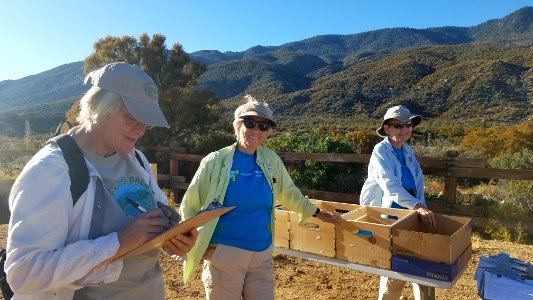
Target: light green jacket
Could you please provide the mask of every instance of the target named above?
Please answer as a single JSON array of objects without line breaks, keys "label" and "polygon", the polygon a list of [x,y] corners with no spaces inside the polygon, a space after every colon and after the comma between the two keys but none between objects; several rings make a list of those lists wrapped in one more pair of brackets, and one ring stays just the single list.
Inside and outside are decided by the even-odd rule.
[{"label": "light green jacket", "polygon": [[[236,144],[211,153],[203,159],[188,189],[185,194],[180,207],[180,214],[184,220],[193,216],[201,210],[206,208],[212,201],[216,199],[223,204],[230,177],[231,166]],[[287,207],[300,215],[301,222],[314,214],[316,208],[307,197],[303,196],[290,177],[280,157],[272,150],[262,146],[257,149],[256,162],[263,171],[272,190],[274,204],[277,202]],[[183,279],[187,283],[201,259],[210,241],[218,221],[218,218],[200,228],[196,244],[188,254],[184,264]],[[275,219],[273,206],[270,230],[273,237]]]}]

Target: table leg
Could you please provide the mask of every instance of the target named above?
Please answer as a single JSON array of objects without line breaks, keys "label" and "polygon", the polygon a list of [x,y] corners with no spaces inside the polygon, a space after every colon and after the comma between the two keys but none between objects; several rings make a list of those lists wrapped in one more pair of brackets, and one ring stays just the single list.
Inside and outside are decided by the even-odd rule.
[{"label": "table leg", "polygon": [[436,299],[435,288],[433,287],[420,285],[419,287],[420,289],[421,300],[434,300]]}]

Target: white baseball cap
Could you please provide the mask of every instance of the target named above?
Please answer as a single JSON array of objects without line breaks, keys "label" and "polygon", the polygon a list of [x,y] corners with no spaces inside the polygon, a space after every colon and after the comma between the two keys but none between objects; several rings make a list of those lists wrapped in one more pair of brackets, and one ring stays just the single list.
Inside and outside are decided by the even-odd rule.
[{"label": "white baseball cap", "polygon": [[157,86],[151,77],[143,71],[140,67],[123,62],[115,62],[89,73],[85,79],[85,85],[88,81],[93,85],[120,95],[126,108],[131,115],[140,122],[150,126],[159,126],[169,128],[169,125],[160,108],[158,102],[159,95]]}]

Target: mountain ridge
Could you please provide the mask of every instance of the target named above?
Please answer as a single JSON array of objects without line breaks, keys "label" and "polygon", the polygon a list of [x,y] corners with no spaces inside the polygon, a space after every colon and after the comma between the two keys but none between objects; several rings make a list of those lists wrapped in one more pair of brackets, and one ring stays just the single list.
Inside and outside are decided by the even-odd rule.
[{"label": "mountain ridge", "polygon": [[[519,122],[531,118],[531,92],[533,88],[533,60],[529,54],[533,45],[533,7],[526,6],[500,19],[493,19],[471,27],[446,26],[422,29],[404,28],[388,28],[347,35],[321,35],[277,46],[255,46],[241,52],[203,50],[190,53],[191,59],[207,65],[208,69],[200,78],[197,88],[210,90],[229,107],[234,106],[246,92],[268,101],[279,116],[307,116],[336,115],[346,117],[352,114],[375,118],[390,103],[405,103],[431,117],[476,117],[472,112],[463,113],[452,105],[461,107],[461,100],[482,112],[498,111],[498,107],[512,102],[518,106],[510,110],[509,122]],[[89,87],[83,85],[83,62],[72,62],[53,69],[17,80],[0,81],[0,110],[3,114],[37,110],[42,107],[55,113],[82,95]],[[498,121],[495,116],[486,120]]]}]

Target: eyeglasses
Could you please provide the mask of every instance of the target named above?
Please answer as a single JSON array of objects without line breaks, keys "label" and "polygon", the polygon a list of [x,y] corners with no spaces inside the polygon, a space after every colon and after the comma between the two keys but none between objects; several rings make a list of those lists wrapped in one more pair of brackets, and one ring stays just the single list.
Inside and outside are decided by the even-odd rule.
[{"label": "eyeglasses", "polygon": [[267,131],[270,127],[271,125],[269,121],[257,121],[253,119],[247,118],[243,118],[243,123],[245,127],[249,129],[253,128],[257,125],[260,130],[263,131]]},{"label": "eyeglasses", "polygon": [[392,126],[397,129],[409,128],[413,127],[413,123],[411,122],[405,122],[407,123],[391,124],[385,124],[391,126]]},{"label": "eyeglasses", "polygon": [[147,129],[150,127],[145,124],[141,122],[136,119],[126,110],[125,109],[122,113],[123,116],[126,122],[126,125],[131,127],[144,126],[145,129]]}]

